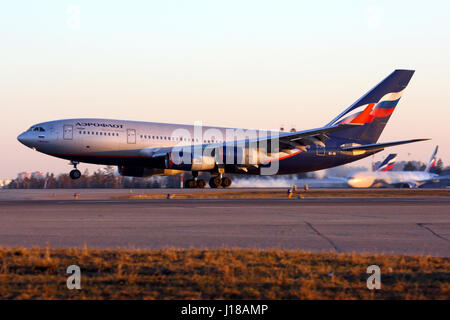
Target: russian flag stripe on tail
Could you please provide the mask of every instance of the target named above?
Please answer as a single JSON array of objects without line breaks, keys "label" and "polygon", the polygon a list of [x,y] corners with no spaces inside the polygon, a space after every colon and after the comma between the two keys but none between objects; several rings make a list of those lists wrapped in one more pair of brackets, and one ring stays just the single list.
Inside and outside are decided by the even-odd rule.
[{"label": "russian flag stripe on tail", "polygon": [[430,172],[431,169],[435,166],[436,162],[436,155],[438,150],[438,146],[436,146],[432,154],[425,170],[425,172]]},{"label": "russian flag stripe on tail", "polygon": [[383,172],[392,170],[395,165],[397,154],[389,154],[387,158],[380,164],[376,171],[380,171]]},{"label": "russian flag stripe on tail", "polygon": [[351,123],[363,125],[351,129],[333,134],[334,137],[347,139],[353,142],[363,144],[371,144],[376,143],[384,128],[395,109],[405,89],[414,73],[414,70],[396,70],[355,102],[325,126],[333,126],[339,124]]}]

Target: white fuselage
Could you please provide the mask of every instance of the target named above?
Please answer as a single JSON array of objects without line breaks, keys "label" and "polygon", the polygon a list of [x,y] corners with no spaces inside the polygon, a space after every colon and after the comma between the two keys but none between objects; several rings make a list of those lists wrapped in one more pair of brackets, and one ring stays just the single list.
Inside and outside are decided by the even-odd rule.
[{"label": "white fuselage", "polygon": [[420,185],[422,180],[429,180],[438,175],[423,171],[393,171],[381,172],[375,171],[373,172],[359,172],[355,173],[348,177],[347,181],[349,186],[355,188],[367,188],[379,186],[387,186],[392,185],[401,184],[405,183],[412,187]]},{"label": "white fuselage", "polygon": [[121,156],[146,156],[148,150],[171,147],[182,145],[211,144],[226,141],[228,128],[203,127],[198,131],[197,127],[190,125],[172,124],[145,122],[102,119],[69,119],[47,122],[34,125],[33,128],[42,128],[41,131],[29,130],[21,134],[18,138],[24,144],[44,153],[61,155],[66,154],[98,155],[120,153]]}]

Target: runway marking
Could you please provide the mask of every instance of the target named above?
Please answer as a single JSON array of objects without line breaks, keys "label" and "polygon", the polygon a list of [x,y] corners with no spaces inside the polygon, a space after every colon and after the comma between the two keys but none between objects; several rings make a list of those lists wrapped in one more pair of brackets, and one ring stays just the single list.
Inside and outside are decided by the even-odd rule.
[{"label": "runway marking", "polygon": [[326,240],[334,249],[336,253],[339,253],[340,251],[339,247],[330,239],[321,233],[314,227],[313,228],[312,224],[306,221],[305,220],[305,224],[310,228],[319,236]]},{"label": "runway marking", "polygon": [[442,236],[434,231],[429,227],[427,227],[425,223],[417,223],[418,226],[422,228],[427,230],[437,237],[448,242],[450,242],[450,240]]}]

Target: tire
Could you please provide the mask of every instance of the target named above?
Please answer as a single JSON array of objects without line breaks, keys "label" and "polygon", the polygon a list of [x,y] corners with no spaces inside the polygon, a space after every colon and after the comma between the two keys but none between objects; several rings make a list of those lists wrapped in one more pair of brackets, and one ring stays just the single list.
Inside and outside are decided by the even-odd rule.
[{"label": "tire", "polygon": [[205,188],[206,184],[206,181],[202,179],[198,179],[200,180],[197,180],[197,188],[201,188],[201,189]]},{"label": "tire", "polygon": [[215,176],[217,177],[211,177],[209,181],[209,184],[211,188],[218,188],[221,184],[221,180],[219,176]]},{"label": "tire", "polygon": [[221,183],[221,184],[223,188],[227,188],[231,186],[232,182],[231,178],[227,177],[223,177]]},{"label": "tire", "polygon": [[80,178],[81,176],[81,172],[79,170],[76,169],[69,172],[71,173],[69,175],[71,179],[75,180]]},{"label": "tire", "polygon": [[185,184],[185,188],[195,188],[196,186],[196,181],[192,179],[190,179],[186,181]]}]

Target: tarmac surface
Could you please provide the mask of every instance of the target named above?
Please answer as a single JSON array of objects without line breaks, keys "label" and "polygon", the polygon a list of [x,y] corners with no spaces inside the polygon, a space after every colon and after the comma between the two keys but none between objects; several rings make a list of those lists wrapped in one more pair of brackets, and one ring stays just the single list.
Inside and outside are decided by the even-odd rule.
[{"label": "tarmac surface", "polygon": [[103,190],[95,197],[86,196],[81,200],[70,199],[67,191],[57,191],[57,195],[50,196],[42,191],[2,190],[0,194],[0,246],[9,247],[55,247],[124,248],[156,249],[169,247],[184,248],[251,248],[264,249],[275,248],[293,250],[298,249],[317,252],[321,251],[450,256],[450,197],[363,198],[250,199],[209,199],[111,200],[111,190]]}]

